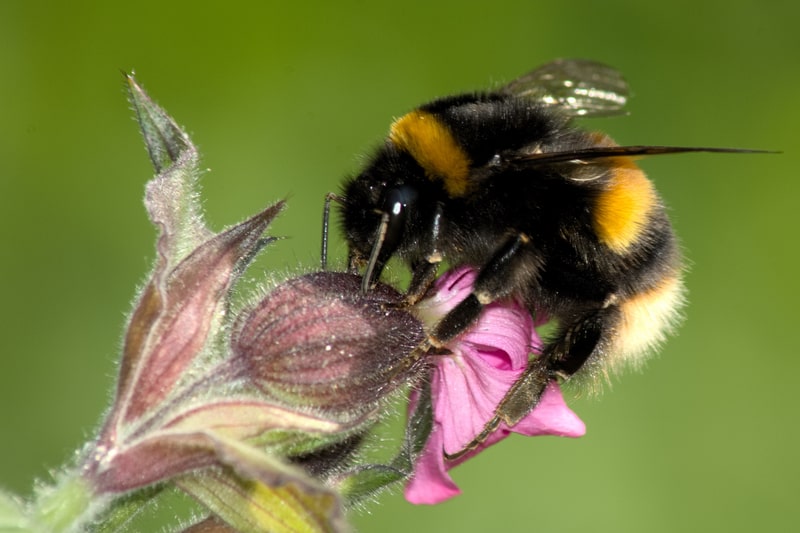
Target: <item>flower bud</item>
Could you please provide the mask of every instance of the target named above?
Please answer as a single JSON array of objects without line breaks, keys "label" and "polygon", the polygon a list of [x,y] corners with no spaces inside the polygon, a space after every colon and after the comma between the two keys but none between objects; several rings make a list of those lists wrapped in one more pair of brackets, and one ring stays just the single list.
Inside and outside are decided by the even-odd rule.
[{"label": "flower bud", "polygon": [[344,273],[318,272],[289,280],[276,288],[244,316],[232,337],[232,350],[251,382],[264,392],[290,404],[350,414],[358,416],[374,408],[378,402],[406,380],[416,368],[408,358],[410,353],[423,339],[423,326],[411,315],[396,305],[400,298],[396,290],[381,284],[366,294],[361,293],[361,280],[359,276]]}]

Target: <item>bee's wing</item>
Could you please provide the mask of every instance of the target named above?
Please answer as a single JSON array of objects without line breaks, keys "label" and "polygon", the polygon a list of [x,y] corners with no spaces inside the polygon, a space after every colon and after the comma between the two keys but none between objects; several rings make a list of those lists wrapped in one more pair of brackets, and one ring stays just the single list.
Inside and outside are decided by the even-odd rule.
[{"label": "bee's wing", "polygon": [[500,92],[525,98],[548,105],[556,106],[573,116],[605,116],[624,113],[623,109],[629,96],[629,88],[621,73],[609,66],[593,61],[577,59],[559,59],[541,66],[501,88]]}]

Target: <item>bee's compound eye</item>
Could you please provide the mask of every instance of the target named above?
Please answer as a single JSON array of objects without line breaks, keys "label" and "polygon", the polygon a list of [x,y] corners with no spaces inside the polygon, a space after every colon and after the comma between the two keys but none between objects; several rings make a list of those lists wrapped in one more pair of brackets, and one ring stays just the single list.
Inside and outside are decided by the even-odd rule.
[{"label": "bee's compound eye", "polygon": [[399,216],[409,205],[413,205],[416,201],[417,197],[417,191],[412,187],[405,185],[389,189],[386,193],[382,210],[391,216]]}]

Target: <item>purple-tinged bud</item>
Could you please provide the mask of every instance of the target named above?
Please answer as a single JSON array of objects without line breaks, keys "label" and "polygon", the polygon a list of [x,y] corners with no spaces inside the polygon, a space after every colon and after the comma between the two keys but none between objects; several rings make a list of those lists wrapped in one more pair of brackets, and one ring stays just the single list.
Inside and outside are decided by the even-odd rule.
[{"label": "purple-tinged bud", "polygon": [[288,404],[359,416],[374,408],[378,402],[411,377],[417,365],[410,365],[409,354],[423,339],[423,326],[410,314],[397,306],[399,294],[388,286],[380,285],[365,295],[361,293],[361,280],[359,276],[343,273],[319,272],[289,280],[275,289],[244,316],[232,337],[232,351],[245,370],[247,376],[260,390]]}]

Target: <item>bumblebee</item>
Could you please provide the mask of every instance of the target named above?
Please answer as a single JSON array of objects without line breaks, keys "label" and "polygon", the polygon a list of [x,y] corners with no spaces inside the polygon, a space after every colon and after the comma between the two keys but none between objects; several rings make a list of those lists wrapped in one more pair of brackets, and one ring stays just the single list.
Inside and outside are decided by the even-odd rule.
[{"label": "bumblebee", "polygon": [[486,305],[501,298],[518,297],[534,315],[554,318],[557,326],[541,353],[507,394],[484,431],[457,456],[480,444],[502,421],[512,427],[536,405],[549,380],[604,375],[627,365],[639,365],[675,326],[685,299],[681,252],[661,199],[651,182],[634,162],[635,156],[694,151],[739,152],[735,149],[650,146],[618,146],[604,133],[587,131],[574,124],[573,118],[621,114],[628,97],[628,85],[618,71],[600,63],[581,60],[554,60],[495,91],[464,94],[434,100],[393,121],[388,137],[361,172],[344,183],[342,194],[327,197],[323,228],[323,266],[327,255],[328,212],[331,198],[340,204],[341,222],[349,248],[349,269],[363,272],[363,292],[374,286],[389,258],[398,257],[410,267],[412,275],[404,303],[412,305],[422,297],[435,279],[440,263],[472,265],[480,269],[472,293],[435,326],[415,356],[441,348],[471,325]]}]

